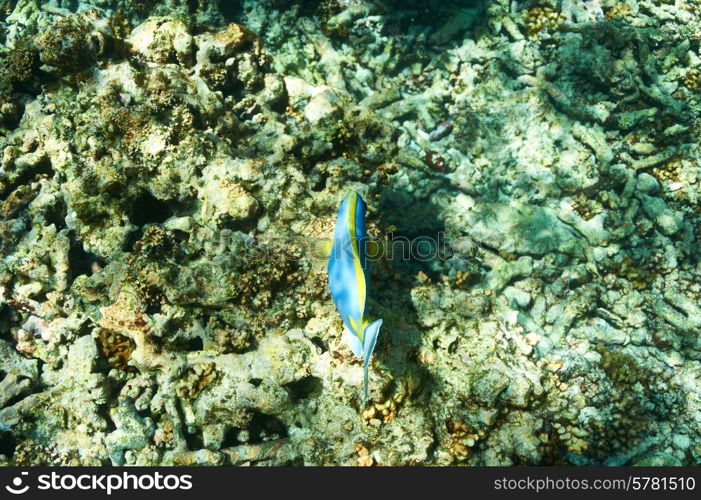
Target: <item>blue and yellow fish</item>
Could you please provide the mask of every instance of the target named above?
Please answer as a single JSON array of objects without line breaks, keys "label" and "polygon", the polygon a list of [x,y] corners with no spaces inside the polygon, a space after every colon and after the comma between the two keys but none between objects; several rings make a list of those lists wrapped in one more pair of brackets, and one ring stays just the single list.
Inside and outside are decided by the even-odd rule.
[{"label": "blue and yellow fish", "polygon": [[366,204],[358,193],[350,192],[340,205],[328,262],[328,279],[332,297],[345,324],[345,339],[354,354],[364,359],[364,403],[368,398],[368,372],[370,361],[382,323],[382,318],[370,323],[366,315],[366,304],[367,292],[370,279],[370,268],[367,250],[368,242],[365,218]]}]

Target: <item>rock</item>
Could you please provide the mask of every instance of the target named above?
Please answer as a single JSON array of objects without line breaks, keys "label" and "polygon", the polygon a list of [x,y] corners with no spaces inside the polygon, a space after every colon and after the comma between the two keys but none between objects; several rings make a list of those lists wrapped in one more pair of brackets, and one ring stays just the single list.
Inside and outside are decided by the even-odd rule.
[{"label": "rock", "polygon": [[132,31],[127,41],[135,57],[145,62],[162,64],[173,63],[188,65],[192,64],[194,44],[186,26],[181,21],[177,21],[167,17],[151,18]]},{"label": "rock", "polygon": [[526,308],[530,305],[531,297],[529,293],[516,287],[510,286],[504,289],[503,292],[504,296],[506,297],[512,307],[517,308]]},{"label": "rock", "polygon": [[304,107],[304,113],[308,120],[315,123],[327,117],[338,115],[342,101],[340,97],[330,88],[316,88],[311,91],[311,97],[308,104]]}]

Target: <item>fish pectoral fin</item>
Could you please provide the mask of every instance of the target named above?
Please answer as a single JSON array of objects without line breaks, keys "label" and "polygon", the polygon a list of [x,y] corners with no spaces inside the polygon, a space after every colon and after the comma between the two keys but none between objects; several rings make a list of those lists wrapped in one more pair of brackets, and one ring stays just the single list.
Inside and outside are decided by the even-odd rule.
[{"label": "fish pectoral fin", "polygon": [[310,257],[313,259],[327,259],[331,254],[333,243],[333,239],[314,239],[311,246],[311,253]]},{"label": "fish pectoral fin", "polygon": [[316,238],[310,241],[312,242],[307,247],[306,256],[312,264],[312,268],[314,272],[322,272],[325,268],[332,250],[333,241],[329,239],[322,239]]},{"label": "fish pectoral fin", "polygon": [[369,378],[368,374],[371,357],[375,348],[380,329],[384,320],[378,319],[366,327],[364,332],[362,345],[364,362],[364,395],[363,404],[367,401],[368,396]]},{"label": "fish pectoral fin", "polygon": [[356,334],[354,333],[346,326],[344,329],[344,339],[349,346],[354,355],[358,357],[362,357],[364,352],[362,343]]}]

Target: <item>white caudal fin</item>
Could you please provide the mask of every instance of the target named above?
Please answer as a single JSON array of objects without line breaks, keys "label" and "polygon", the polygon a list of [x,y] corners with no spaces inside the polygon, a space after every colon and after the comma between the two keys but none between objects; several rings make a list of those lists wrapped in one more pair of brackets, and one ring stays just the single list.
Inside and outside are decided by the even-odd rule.
[{"label": "white caudal fin", "polygon": [[368,393],[368,374],[370,361],[372,356],[383,321],[382,319],[378,319],[366,327],[364,333],[364,337],[362,345],[362,353],[364,360],[364,393],[363,404],[367,401]]},{"label": "white caudal fin", "polygon": [[356,335],[347,328],[349,327],[344,327],[344,340],[349,346],[354,355],[358,357],[363,357],[363,345],[357,335]]}]

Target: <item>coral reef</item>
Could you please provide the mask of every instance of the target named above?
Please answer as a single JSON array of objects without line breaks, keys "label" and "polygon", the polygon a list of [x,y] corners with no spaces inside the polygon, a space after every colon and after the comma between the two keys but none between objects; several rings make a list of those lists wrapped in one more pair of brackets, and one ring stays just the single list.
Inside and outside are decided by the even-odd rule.
[{"label": "coral reef", "polygon": [[[698,3],[645,0],[479,1],[256,0],[197,2],[166,0],[14,0],[0,7],[0,464],[113,465],[488,465],[543,464],[672,465],[701,463],[701,265],[698,252],[701,222],[699,123],[701,111]],[[363,365],[342,342],[342,322],[331,301],[318,242],[330,236],[338,203],[352,189],[368,202],[368,230],[382,242],[383,258],[374,263],[369,308],[385,321],[372,363],[369,402],[362,406]]]}]

